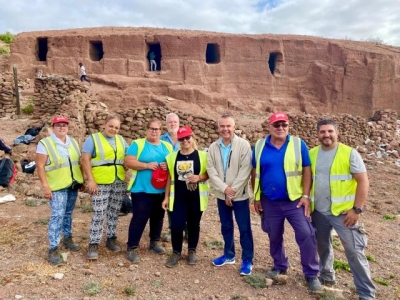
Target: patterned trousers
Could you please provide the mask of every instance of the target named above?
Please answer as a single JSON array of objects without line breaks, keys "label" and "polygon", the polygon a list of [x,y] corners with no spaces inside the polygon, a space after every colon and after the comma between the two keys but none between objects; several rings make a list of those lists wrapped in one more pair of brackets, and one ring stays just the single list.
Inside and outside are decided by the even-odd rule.
[{"label": "patterned trousers", "polygon": [[126,191],[126,183],[117,179],[114,183],[110,184],[98,185],[98,195],[92,195],[93,215],[90,228],[90,244],[100,244],[103,232],[103,223],[105,215],[107,215],[107,238],[116,238],[116,228],[118,224],[118,216]]}]

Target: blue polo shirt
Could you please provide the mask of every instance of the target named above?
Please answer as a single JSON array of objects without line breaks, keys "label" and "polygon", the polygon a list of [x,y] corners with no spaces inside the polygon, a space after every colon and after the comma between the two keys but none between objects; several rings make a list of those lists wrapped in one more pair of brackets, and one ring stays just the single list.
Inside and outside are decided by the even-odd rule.
[{"label": "blue polo shirt", "polygon": [[[288,135],[285,142],[279,150],[270,142],[271,136],[268,135],[260,159],[260,185],[262,194],[272,201],[290,201],[287,191],[286,182],[286,178],[284,170],[284,158],[290,136]],[[306,167],[311,166],[310,158],[307,146],[303,140],[301,140],[302,167]],[[255,150],[253,148],[252,157],[252,164],[253,168],[256,168]]]},{"label": "blue polo shirt", "polygon": [[220,138],[219,141],[221,151],[223,166],[224,173],[225,175],[228,165],[228,161],[230,158],[231,147],[232,143],[228,144],[230,145],[225,146],[222,141],[222,138]]},{"label": "blue polo shirt", "polygon": [[169,132],[166,133],[160,136],[160,140],[166,141],[166,142],[170,143],[173,147],[173,152],[175,152],[179,150],[180,150],[180,145],[178,140],[175,145],[174,143],[173,145],[173,142],[169,133]]}]

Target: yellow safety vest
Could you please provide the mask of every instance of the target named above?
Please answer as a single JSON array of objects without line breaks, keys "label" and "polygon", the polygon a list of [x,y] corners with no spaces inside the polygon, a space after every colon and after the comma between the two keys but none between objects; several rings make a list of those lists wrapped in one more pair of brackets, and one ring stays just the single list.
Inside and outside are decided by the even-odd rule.
[{"label": "yellow safety vest", "polygon": [[[135,140],[131,144],[136,143],[138,147],[138,152],[136,157],[138,161],[140,156],[140,155],[145,145],[146,139],[147,138],[143,138]],[[132,174],[131,177],[127,190],[130,191],[136,178],[137,174],[137,170],[132,170]],[[170,153],[173,151],[172,145],[167,142],[160,140],[162,144],[164,144],[167,148]]]},{"label": "yellow safety vest", "polygon": [[[175,180],[174,175],[175,177],[174,167],[176,160],[178,152],[177,151],[167,155],[166,159],[168,167],[169,174],[171,179],[170,189],[169,202],[169,211],[173,211],[174,200],[175,194]],[[209,195],[209,190],[210,188],[208,180],[206,181],[200,181],[198,182],[200,201],[200,211],[205,211],[208,205]],[[200,175],[207,173],[206,167],[207,163],[207,153],[203,151],[198,151],[200,160]]]},{"label": "yellow safety vest", "polygon": [[[302,166],[301,143],[301,139],[297,137],[289,136],[289,140],[287,148],[285,153],[284,160],[284,169],[286,177],[286,182],[288,195],[290,200],[294,201],[300,198],[303,194],[302,177],[303,168]],[[254,189],[254,195],[255,201],[259,201],[261,199],[260,178],[261,171],[260,162],[262,151],[265,145],[266,139],[262,139],[257,141],[255,147],[256,169],[256,173]]]},{"label": "yellow safety vest", "polygon": [[[50,137],[46,137],[40,141],[45,147],[47,152],[50,163],[47,165],[45,165],[45,175],[51,191],[57,191],[62,189],[67,188],[72,184],[74,178],[78,183],[83,183],[83,178],[79,163],[80,157],[80,153],[78,144],[75,139],[71,138],[71,144],[68,148],[69,158],[70,156],[70,162],[63,157],[59,155],[54,140]],[[72,169],[73,179],[71,173],[71,167]]]},{"label": "yellow safety vest", "polygon": [[91,135],[94,141],[95,151],[95,157],[91,159],[92,172],[94,179],[97,184],[109,184],[113,183],[116,179],[117,176],[121,181],[125,181],[125,171],[123,166],[125,153],[125,146],[124,142],[123,137],[119,135],[115,135],[116,150],[111,146],[102,133],[96,133]]},{"label": "yellow safety vest", "polygon": [[[350,157],[352,148],[346,145],[339,143],[330,171],[330,177],[331,207],[331,211],[333,215],[338,216],[343,212],[352,208],[354,205],[355,196],[357,187],[357,183],[350,172]],[[315,204],[314,189],[317,159],[320,146],[317,146],[310,150],[310,155],[312,166],[313,181],[310,198],[311,202],[311,209],[314,210]]]}]

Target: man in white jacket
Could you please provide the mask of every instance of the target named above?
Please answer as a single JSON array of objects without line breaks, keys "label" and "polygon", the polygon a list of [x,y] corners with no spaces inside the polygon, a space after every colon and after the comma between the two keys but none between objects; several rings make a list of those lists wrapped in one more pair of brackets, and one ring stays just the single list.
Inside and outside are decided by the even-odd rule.
[{"label": "man in white jacket", "polygon": [[221,226],[221,231],[225,243],[223,255],[213,260],[213,265],[218,267],[227,264],[235,264],[235,258],[233,212],[240,232],[240,242],[242,249],[242,265],[240,271],[240,275],[250,275],[252,270],[253,263],[254,249],[250,218],[248,186],[249,179],[252,168],[251,161],[251,148],[249,143],[245,140],[235,135],[235,121],[230,115],[222,115],[218,120],[218,131],[221,137],[209,147],[207,163],[207,172],[217,200]]}]

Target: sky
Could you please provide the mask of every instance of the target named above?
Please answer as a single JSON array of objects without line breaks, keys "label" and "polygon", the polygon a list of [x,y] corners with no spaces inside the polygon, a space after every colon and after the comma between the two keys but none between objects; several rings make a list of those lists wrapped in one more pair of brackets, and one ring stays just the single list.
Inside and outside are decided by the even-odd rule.
[{"label": "sky", "polygon": [[151,1],[139,0],[0,0],[0,33],[10,32],[14,34],[30,31],[110,26],[151,27],[178,29],[185,29],[244,34],[286,34],[307,35],[339,39],[363,40],[368,39],[378,39],[388,44],[400,47],[400,0],[155,0]]}]

